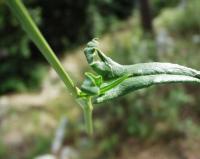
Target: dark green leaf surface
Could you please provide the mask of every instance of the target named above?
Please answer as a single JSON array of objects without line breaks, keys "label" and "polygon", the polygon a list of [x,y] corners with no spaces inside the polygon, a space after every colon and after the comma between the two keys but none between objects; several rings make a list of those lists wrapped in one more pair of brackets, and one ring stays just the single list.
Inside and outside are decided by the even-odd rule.
[{"label": "dark green leaf surface", "polygon": [[158,84],[173,83],[189,83],[200,84],[200,71],[183,66],[177,64],[153,62],[149,63],[142,63],[130,65],[123,65],[119,64],[108,57],[98,48],[98,43],[95,39],[88,43],[84,51],[86,57],[89,64],[98,75],[102,76],[103,81],[102,81],[101,85],[98,85],[93,82],[93,85],[86,85],[87,77],[83,84],[81,88],[87,88],[81,90],[86,90],[86,89],[90,91],[91,95],[95,96],[95,102],[98,103],[122,96],[133,91],[144,88],[154,85]]}]

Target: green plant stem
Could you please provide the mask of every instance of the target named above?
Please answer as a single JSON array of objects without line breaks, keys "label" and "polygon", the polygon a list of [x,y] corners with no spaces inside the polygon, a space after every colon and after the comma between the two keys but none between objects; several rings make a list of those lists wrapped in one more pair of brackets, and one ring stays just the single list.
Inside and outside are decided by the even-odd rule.
[{"label": "green plant stem", "polygon": [[84,118],[88,134],[92,135],[93,133],[93,125],[92,122],[93,124],[92,118],[92,114],[93,108],[91,100],[91,96],[90,98],[89,96],[83,108],[84,116]]},{"label": "green plant stem", "polygon": [[72,94],[72,95],[76,96],[76,91],[75,86],[72,80],[68,74],[64,69],[62,65],[59,61],[55,54],[41,33],[38,28],[35,24],[28,12],[26,8],[21,1],[22,0],[6,0],[5,2],[9,7],[15,16],[16,16],[24,30],[25,30],[29,37],[34,43],[38,48],[46,59],[55,70],[61,79],[62,79],[66,86]]}]

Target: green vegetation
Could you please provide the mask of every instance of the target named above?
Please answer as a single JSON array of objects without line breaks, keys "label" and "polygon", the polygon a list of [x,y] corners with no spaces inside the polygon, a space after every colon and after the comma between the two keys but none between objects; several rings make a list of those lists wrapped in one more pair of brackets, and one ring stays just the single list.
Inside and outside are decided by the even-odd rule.
[{"label": "green vegetation", "polygon": [[[49,123],[53,123],[59,119],[62,115],[70,116],[70,119],[76,120],[70,128],[69,133],[66,137],[64,142],[79,149],[83,158],[116,158],[119,154],[124,144],[128,142],[133,143],[126,148],[131,150],[138,145],[149,143],[147,145],[151,146],[152,140],[154,145],[158,143],[174,145],[184,142],[189,147],[199,146],[197,141],[200,139],[199,134],[199,116],[200,112],[199,105],[200,100],[198,96],[199,88],[189,84],[179,84],[177,85],[164,85],[141,90],[116,99],[99,105],[95,105],[93,112],[95,114],[94,123],[95,132],[92,141],[85,138],[83,131],[83,126],[80,124],[79,113],[75,112],[76,116],[72,116],[77,109],[67,96],[67,92],[63,92],[61,96],[52,101],[50,100],[45,109],[45,113],[38,109],[25,112],[26,118],[22,117],[22,113],[18,113],[13,110],[12,115],[15,114],[14,122],[18,117],[23,119],[19,122],[29,121],[34,123],[32,127],[34,131],[34,136],[28,136],[32,141],[25,139],[24,143],[28,149],[20,158],[32,158],[40,154],[49,153],[50,141],[53,135],[48,133],[52,131],[56,127],[48,127],[43,131],[42,127],[37,125],[42,122],[40,116],[48,115]],[[175,14],[178,18],[173,18],[168,24],[167,20],[160,25],[156,25],[166,17],[162,9],[155,21],[155,32],[159,34],[160,28],[165,29],[172,40],[174,45],[166,45],[167,49],[162,52],[157,52],[157,45],[154,38],[145,36],[138,22],[138,17],[137,13],[132,19],[134,23],[130,25],[130,21],[126,24],[127,26],[109,34],[109,42],[104,42],[101,40],[103,52],[109,52],[109,56],[116,61],[122,64],[131,64],[136,63],[157,61],[177,63],[194,68],[199,69],[199,61],[200,57],[198,40],[193,40],[194,36],[198,38],[198,27],[196,28],[198,21],[188,24],[189,27],[184,27],[184,33],[182,35],[181,26],[176,23],[184,24],[178,20],[179,14]],[[113,77],[112,70],[106,67],[110,59],[106,53],[105,57],[103,53],[98,47],[90,47],[87,49],[93,49],[90,55],[96,54],[92,62],[102,62],[106,69],[102,72],[97,69],[101,68],[88,60],[91,66],[96,71],[98,75],[94,75],[90,73],[86,73],[86,78],[83,83],[79,96],[87,99],[84,102],[91,96],[95,98],[104,95],[105,92],[112,90],[117,87],[130,77],[113,74],[118,77]],[[5,145],[0,144],[0,155],[3,158],[11,158],[10,152]],[[87,117],[88,128],[91,132],[91,110],[85,112],[90,113]],[[171,28],[180,26],[180,32]],[[8,129],[12,130],[12,124],[8,124]],[[158,150],[162,154],[162,145]],[[186,149],[178,151],[179,154]],[[194,0],[188,3],[196,3]],[[135,151],[141,151],[141,147]],[[194,141],[187,142],[189,139]],[[169,10],[178,10],[176,8]],[[110,72],[106,74],[105,70]]]},{"label": "green vegetation", "polygon": [[[2,87],[0,89],[0,94],[7,92],[9,93],[15,91],[23,91],[27,90],[27,88],[36,90],[41,85],[39,85],[42,80],[46,70],[43,64],[38,62],[32,59],[39,59],[31,53],[34,51],[31,48],[31,44],[29,39],[19,27],[17,22],[15,18],[11,14],[7,7],[5,7],[4,3],[0,3],[0,34],[2,39],[5,39],[0,41],[0,61],[1,65],[0,70],[0,75],[1,77],[0,82]],[[41,22],[40,15],[40,11],[37,7],[29,10],[31,15],[34,17],[36,24],[40,24]],[[30,4],[30,1],[25,1],[29,4]]]},{"label": "green vegetation", "polygon": [[[150,139],[156,140],[160,138],[173,139],[173,135],[177,134],[178,136],[187,135],[189,132],[185,128],[189,120],[193,118],[187,119],[181,119],[182,113],[189,106],[190,111],[195,111],[198,107],[198,97],[194,96],[192,98],[192,92],[188,93],[189,86],[177,85],[179,86],[160,86],[157,88],[151,88],[148,90],[142,90],[137,93],[133,93],[124,98],[124,97],[108,104],[111,107],[108,112],[103,112],[104,116],[111,114],[118,122],[115,123],[118,130],[123,130],[123,132],[119,131],[123,137],[128,136],[134,136],[143,139]],[[173,32],[174,37],[174,41],[176,41],[176,46],[170,53],[164,52],[161,54],[156,53],[156,44],[154,40],[143,36],[138,24],[134,24],[132,34],[130,32],[122,38],[116,36],[112,44],[112,50],[110,54],[113,58],[124,64],[128,63],[128,64],[140,62],[160,60],[161,61],[170,61],[191,66],[195,68],[199,68],[199,61],[198,63],[199,55],[199,48],[198,44],[193,43],[189,40],[194,36],[190,33],[182,35],[178,32]],[[163,19],[162,14],[156,18],[155,21]],[[168,25],[162,25],[168,32]],[[110,128],[115,133],[115,126]],[[112,117],[110,117],[109,121],[113,121]],[[194,122],[192,125],[198,127]],[[195,116],[200,112],[196,111]],[[184,36],[188,37],[185,39],[182,37]],[[178,21],[172,21],[175,23]],[[195,90],[199,88],[194,88]],[[107,123],[108,121],[103,121]]]},{"label": "green vegetation", "polygon": [[[25,3],[28,7],[31,15],[36,23],[40,28],[50,44],[57,54],[63,54],[66,49],[72,48],[87,41],[91,38],[98,35],[99,36],[113,28],[113,18],[115,21],[120,21],[120,19],[125,19],[131,15],[133,7],[133,2],[121,0],[117,2],[104,0],[102,1],[97,0],[93,1],[83,0],[78,0],[76,4],[71,0],[54,1],[42,0],[26,0]],[[19,25],[10,13],[7,7],[6,8],[3,1],[0,5],[0,34],[2,39],[0,42],[0,64],[1,62],[0,74],[3,78],[0,79],[0,83],[4,86],[0,88],[0,94],[26,90],[29,89],[37,90],[39,88],[45,74],[44,72],[41,74],[40,68],[46,66],[42,57],[38,52],[38,49],[34,47],[29,39],[20,28]],[[129,7],[124,11],[123,7]],[[103,8],[104,12],[99,12]]]},{"label": "green vegetation", "polygon": [[[35,24],[27,11],[25,7],[20,0],[12,1],[14,0],[8,0],[6,2],[15,16],[16,16],[20,23],[22,27],[26,32],[30,38],[38,48],[49,63],[55,70],[70,92],[76,99],[83,109],[86,125],[89,134],[93,134],[92,121],[92,113],[93,109],[92,102],[96,103],[100,103],[114,98],[117,98],[131,92],[139,89],[148,87],[156,84],[169,83],[187,83],[200,84],[200,72],[196,70],[175,64],[154,62],[150,63],[145,63],[130,65],[121,65],[117,63],[105,55],[98,47],[98,42],[94,40],[88,43],[85,49],[85,55],[89,64],[99,76],[96,76],[90,73],[86,73],[86,78],[82,85],[81,90],[75,86],[72,80],[61,64],[57,58],[55,54],[46,41]],[[93,58],[98,55],[99,61],[97,61]],[[96,98],[93,100],[92,98]]]},{"label": "green vegetation", "polygon": [[34,43],[38,48],[49,63],[55,70],[58,74],[60,78],[61,79],[62,79],[66,86],[73,95],[77,94],[76,93],[75,87],[73,82],[70,78],[68,74],[65,72],[63,67],[57,58],[55,54],[46,41],[35,24],[24,6],[21,2],[20,0],[12,1],[14,0],[9,0],[5,3],[7,3],[13,13],[13,15],[15,15],[19,21],[23,29],[25,30],[29,37]]},{"label": "green vegetation", "polygon": [[[177,33],[181,34],[190,33],[194,33],[199,34],[200,32],[200,22],[199,17],[200,1],[196,0],[192,0],[191,2],[186,2],[185,6],[180,6],[173,8],[167,9],[163,11],[159,18],[156,19],[155,24],[158,27],[165,27],[172,33]],[[191,18],[184,19],[189,16]]]}]

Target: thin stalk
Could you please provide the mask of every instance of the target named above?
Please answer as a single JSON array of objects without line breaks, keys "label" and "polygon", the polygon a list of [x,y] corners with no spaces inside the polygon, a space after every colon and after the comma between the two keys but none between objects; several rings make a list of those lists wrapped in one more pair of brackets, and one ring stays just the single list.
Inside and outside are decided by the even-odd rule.
[{"label": "thin stalk", "polygon": [[76,91],[75,86],[72,80],[68,74],[64,69],[62,65],[49,45],[41,33],[29,14],[26,8],[21,1],[22,0],[7,0],[5,1],[13,13],[19,21],[21,25],[30,38],[38,48],[49,63],[55,70],[66,86],[72,94],[72,95],[76,96]]},{"label": "thin stalk", "polygon": [[92,114],[93,108],[91,100],[91,97],[88,97],[87,101],[84,106],[83,109],[84,114],[84,118],[88,134],[92,135],[93,133],[93,126],[92,122],[93,124],[92,118]]}]

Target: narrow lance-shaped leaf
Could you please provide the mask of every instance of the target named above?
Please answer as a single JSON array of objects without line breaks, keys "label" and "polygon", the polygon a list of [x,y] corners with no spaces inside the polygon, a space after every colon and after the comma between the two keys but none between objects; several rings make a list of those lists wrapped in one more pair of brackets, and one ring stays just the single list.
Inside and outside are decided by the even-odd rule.
[{"label": "narrow lance-shaped leaf", "polygon": [[83,97],[92,96],[101,95],[105,93],[107,91],[113,88],[118,85],[126,79],[128,78],[128,75],[125,75],[116,79],[110,81],[104,82],[102,77],[101,75],[97,75],[97,76],[89,72],[86,72],[85,75],[86,76],[84,82],[83,80],[83,84],[81,86],[81,90],[78,90],[78,93],[77,93],[79,97]]},{"label": "narrow lance-shaped leaf", "polygon": [[[126,94],[139,89],[148,87],[156,84],[171,83],[191,83],[200,84],[200,71],[183,66],[177,64],[153,62],[149,63],[142,63],[130,65],[123,65],[119,64],[108,57],[98,48],[98,43],[95,39],[88,43],[88,44],[84,51],[88,62],[95,72],[103,77],[104,81],[100,87],[100,90],[105,90],[97,96],[94,101],[97,103],[103,102]],[[116,79],[119,83],[112,84]],[[102,89],[104,85],[109,89]],[[127,77],[122,80],[119,79],[125,76]]]},{"label": "narrow lance-shaped leaf", "polygon": [[102,95],[97,97],[94,101],[95,103],[99,103],[116,98],[120,96],[122,96],[128,93],[144,88],[149,87],[156,84],[176,83],[191,83],[200,84],[200,80],[196,78],[188,76],[180,75],[168,75],[164,74],[162,75],[151,75],[143,76],[131,77],[125,80],[115,87],[106,92]]},{"label": "narrow lance-shaped leaf", "polygon": [[111,79],[123,76],[124,75],[128,74],[131,76],[152,75],[162,74],[183,75],[189,76],[197,78],[200,78],[200,71],[176,64],[168,63],[153,62],[147,63],[141,63],[130,65],[122,65],[117,63],[110,58],[106,56],[103,52],[99,50],[98,45],[98,43],[95,39],[88,43],[88,44],[84,51],[85,54],[88,62],[91,67],[92,67],[94,71],[101,75],[106,79]]}]

